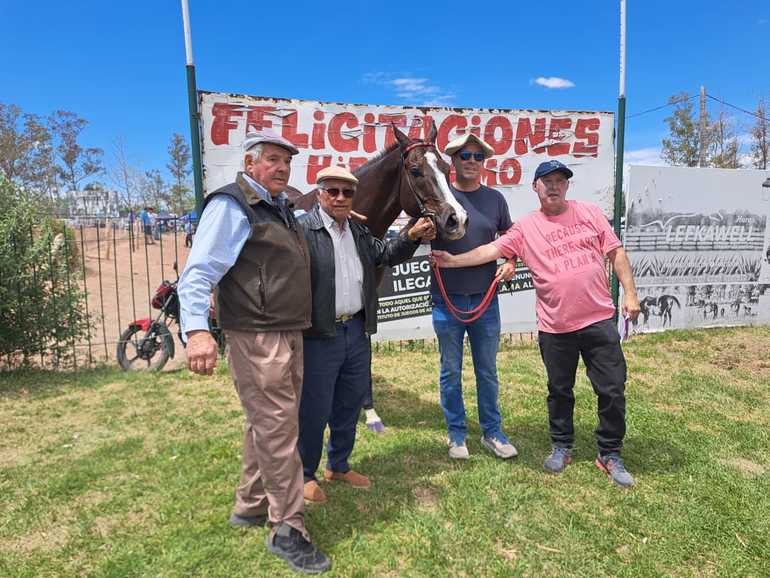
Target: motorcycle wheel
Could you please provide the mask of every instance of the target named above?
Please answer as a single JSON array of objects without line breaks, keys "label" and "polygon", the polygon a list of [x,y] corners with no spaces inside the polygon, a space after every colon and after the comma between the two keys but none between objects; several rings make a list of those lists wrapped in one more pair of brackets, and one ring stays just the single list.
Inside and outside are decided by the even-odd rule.
[{"label": "motorcycle wheel", "polygon": [[156,325],[143,342],[144,332],[139,326],[129,327],[121,336],[118,344],[117,353],[119,365],[125,370],[137,372],[144,371],[160,371],[169,359],[172,336],[168,329],[165,325]]}]

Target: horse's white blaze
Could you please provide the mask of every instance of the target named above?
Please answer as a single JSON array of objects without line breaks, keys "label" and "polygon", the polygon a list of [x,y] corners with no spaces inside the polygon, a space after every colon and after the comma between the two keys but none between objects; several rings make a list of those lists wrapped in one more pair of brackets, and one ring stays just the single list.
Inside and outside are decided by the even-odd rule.
[{"label": "horse's white blaze", "polygon": [[467,213],[463,207],[458,202],[450,191],[444,175],[438,168],[436,155],[431,151],[425,153],[425,157],[429,165],[434,173],[444,201],[454,208],[456,214],[459,221],[464,225],[467,223],[468,217]]}]

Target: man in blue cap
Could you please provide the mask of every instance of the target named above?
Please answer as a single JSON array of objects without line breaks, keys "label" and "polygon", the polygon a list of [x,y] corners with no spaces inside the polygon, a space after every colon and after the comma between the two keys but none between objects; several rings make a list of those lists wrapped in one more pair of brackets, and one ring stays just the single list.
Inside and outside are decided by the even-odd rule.
[{"label": "man in blue cap", "polygon": [[540,163],[535,173],[533,187],[540,200],[541,208],[520,219],[500,238],[461,255],[453,255],[440,251],[433,251],[430,258],[441,267],[464,267],[516,256],[529,266],[535,288],[539,346],[548,377],[548,406],[552,450],[543,467],[554,475],[560,473],[571,460],[574,440],[574,386],[579,357],[583,357],[588,376],[597,395],[599,424],[595,431],[599,453],[596,464],[617,485],[628,488],[634,484],[632,476],[626,471],[620,454],[625,431],[625,386],[627,369],[614,319],[614,307],[609,290],[603,255],[608,257],[624,289],[625,296],[621,312],[632,320],[638,316],[640,309],[630,264],[624,249],[598,206],[589,202],[565,199],[573,172],[558,160]]}]

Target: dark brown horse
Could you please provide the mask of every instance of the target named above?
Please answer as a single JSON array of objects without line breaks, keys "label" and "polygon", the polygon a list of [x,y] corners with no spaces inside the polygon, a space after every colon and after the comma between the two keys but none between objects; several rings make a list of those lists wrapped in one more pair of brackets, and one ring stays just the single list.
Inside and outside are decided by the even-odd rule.
[{"label": "dark brown horse", "polygon": [[[460,239],[465,233],[468,216],[449,190],[449,167],[438,152],[434,143],[438,132],[434,124],[426,140],[410,139],[394,126],[395,143],[354,171],[359,182],[353,202],[353,210],[367,218],[365,223],[375,237],[382,239],[390,226],[403,210],[411,216],[432,215],[438,232],[446,240]],[[294,189],[288,188],[287,193],[294,204],[294,209],[310,210],[317,202],[316,189],[304,195]]]}]

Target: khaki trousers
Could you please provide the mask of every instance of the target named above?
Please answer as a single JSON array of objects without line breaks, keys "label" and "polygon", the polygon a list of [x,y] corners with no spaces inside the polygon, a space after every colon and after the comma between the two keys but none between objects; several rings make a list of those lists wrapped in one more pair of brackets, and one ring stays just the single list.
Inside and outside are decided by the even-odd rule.
[{"label": "khaki trousers", "polygon": [[270,525],[275,529],[283,522],[301,532],[309,540],[304,524],[303,469],[297,448],[298,430],[298,416],[303,374],[303,340],[301,331],[251,333],[227,330],[226,334],[230,372],[242,404],[246,419],[243,444],[241,484],[236,491],[235,514],[242,516],[255,516],[267,513]]}]

